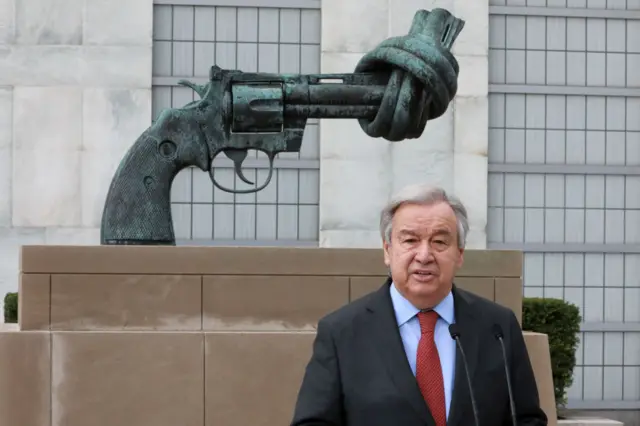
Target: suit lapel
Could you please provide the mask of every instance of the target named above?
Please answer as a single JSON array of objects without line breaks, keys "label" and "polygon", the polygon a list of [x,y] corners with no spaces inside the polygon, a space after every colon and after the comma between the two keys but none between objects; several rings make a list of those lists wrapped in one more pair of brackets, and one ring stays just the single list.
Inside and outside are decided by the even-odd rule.
[{"label": "suit lapel", "polygon": [[431,425],[436,425],[417,384],[415,377],[412,372],[406,356],[398,328],[389,292],[390,279],[388,279],[384,286],[376,293],[368,307],[369,312],[376,326],[370,328],[372,341],[400,395],[404,396],[422,420]]},{"label": "suit lapel", "polygon": [[[477,319],[474,315],[473,302],[464,291],[460,290],[454,286],[453,290],[456,320],[460,333],[460,342],[464,350],[466,356],[469,372],[471,382],[474,387],[474,396],[477,396],[474,378],[477,367],[479,347],[479,342],[477,334]],[[456,350],[456,362],[454,383],[449,418],[447,424],[452,426],[469,424],[469,419],[473,419],[472,406],[467,381],[466,373],[459,347]]]}]

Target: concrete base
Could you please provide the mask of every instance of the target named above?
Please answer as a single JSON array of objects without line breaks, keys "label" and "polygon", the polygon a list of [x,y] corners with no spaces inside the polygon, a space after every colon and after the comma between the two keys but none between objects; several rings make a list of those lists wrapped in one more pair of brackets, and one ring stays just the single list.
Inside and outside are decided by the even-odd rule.
[{"label": "concrete base", "polygon": [[555,398],[549,347],[548,338],[546,334],[530,332],[525,331],[523,334],[537,383],[540,399],[541,406],[548,418],[548,426],[557,426],[557,414]]},{"label": "concrete base", "polygon": [[[330,249],[173,247],[34,246],[22,248],[19,325],[5,325],[0,331],[0,426],[105,426],[110,425],[199,426],[215,424],[228,426],[288,424],[302,377],[310,355],[318,318],[383,285],[386,275],[380,250]],[[512,309],[520,320],[522,295],[522,253],[470,250],[457,280],[459,286]],[[545,411],[550,418],[555,418],[548,348],[546,334],[523,333],[532,361]]]}]

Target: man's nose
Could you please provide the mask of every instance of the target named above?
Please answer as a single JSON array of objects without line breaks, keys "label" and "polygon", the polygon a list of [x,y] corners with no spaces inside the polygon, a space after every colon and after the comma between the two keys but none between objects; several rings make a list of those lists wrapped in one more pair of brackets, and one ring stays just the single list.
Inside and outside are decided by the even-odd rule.
[{"label": "man's nose", "polygon": [[424,241],[416,248],[416,256],[415,254],[416,260],[417,260],[421,262],[427,262],[429,259],[431,254],[430,249],[428,242]]}]

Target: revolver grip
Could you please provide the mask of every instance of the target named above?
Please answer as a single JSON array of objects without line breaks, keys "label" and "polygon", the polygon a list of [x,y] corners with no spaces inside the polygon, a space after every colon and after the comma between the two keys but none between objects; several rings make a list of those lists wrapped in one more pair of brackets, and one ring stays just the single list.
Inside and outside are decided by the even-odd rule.
[{"label": "revolver grip", "polygon": [[[176,175],[183,169],[190,166],[197,166],[204,171],[208,170],[208,151],[203,137],[193,130],[197,128],[181,111],[166,110],[159,117],[157,121],[140,136],[125,155],[114,176],[107,194],[101,227],[101,245],[175,245],[175,240],[170,202],[171,186]],[[182,136],[189,134],[186,129],[191,132],[190,137]]]}]

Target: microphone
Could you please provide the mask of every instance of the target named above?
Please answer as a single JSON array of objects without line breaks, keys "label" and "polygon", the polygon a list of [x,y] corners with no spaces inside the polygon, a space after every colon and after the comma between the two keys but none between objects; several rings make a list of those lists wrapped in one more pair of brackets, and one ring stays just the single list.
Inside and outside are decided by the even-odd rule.
[{"label": "microphone", "polygon": [[493,333],[495,338],[500,342],[501,347],[506,378],[509,398],[510,408],[513,426],[517,426],[517,420],[514,400],[509,367],[508,366],[506,351],[503,338],[504,334],[503,335],[502,329],[499,324],[494,324],[492,328]]},{"label": "microphone", "polygon": [[479,426],[479,417],[475,398],[472,385],[465,353],[464,352],[462,345],[460,341],[460,332],[457,324],[451,324],[449,327],[449,331],[451,338],[455,340],[459,350],[462,357],[462,360],[466,375],[468,387],[470,395],[475,423],[476,426]]}]

